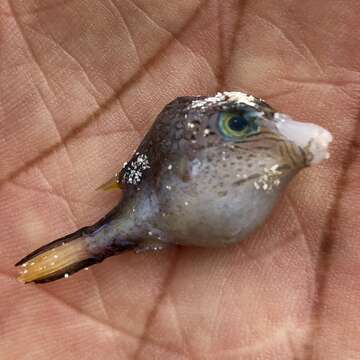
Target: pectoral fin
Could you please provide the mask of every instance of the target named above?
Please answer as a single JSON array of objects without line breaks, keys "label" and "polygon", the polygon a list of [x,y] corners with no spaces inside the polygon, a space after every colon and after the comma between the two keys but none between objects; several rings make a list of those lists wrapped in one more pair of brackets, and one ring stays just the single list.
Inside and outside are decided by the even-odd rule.
[{"label": "pectoral fin", "polygon": [[191,172],[190,174],[191,169],[189,165],[189,162],[188,158],[184,157],[182,157],[177,165],[176,169],[176,173],[181,180],[185,182],[189,181],[191,178]]}]

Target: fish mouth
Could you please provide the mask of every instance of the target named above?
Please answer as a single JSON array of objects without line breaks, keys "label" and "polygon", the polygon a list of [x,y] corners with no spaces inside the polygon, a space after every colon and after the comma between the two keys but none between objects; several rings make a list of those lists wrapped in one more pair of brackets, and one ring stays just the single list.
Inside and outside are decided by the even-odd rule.
[{"label": "fish mouth", "polygon": [[288,115],[281,113],[274,113],[274,120],[276,127],[280,134],[297,145],[298,146],[303,149],[306,156],[307,165],[312,165],[317,164],[330,157],[329,150],[328,152],[329,144],[332,142],[333,138],[330,132],[318,125],[311,123],[305,123],[294,120]]}]

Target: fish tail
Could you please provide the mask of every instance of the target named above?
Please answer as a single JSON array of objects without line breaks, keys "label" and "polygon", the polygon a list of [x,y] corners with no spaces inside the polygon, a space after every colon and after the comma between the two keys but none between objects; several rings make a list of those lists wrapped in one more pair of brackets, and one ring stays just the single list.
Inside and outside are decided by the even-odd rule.
[{"label": "fish tail", "polygon": [[24,283],[28,283],[32,282],[39,283],[43,283],[53,281],[70,275],[86,267],[102,261],[105,257],[104,255],[92,254],[89,250],[89,244],[88,237],[86,233],[87,228],[83,228],[73,233],[67,235],[41,247],[28,255],[21,260],[15,265],[20,271],[17,280]]}]

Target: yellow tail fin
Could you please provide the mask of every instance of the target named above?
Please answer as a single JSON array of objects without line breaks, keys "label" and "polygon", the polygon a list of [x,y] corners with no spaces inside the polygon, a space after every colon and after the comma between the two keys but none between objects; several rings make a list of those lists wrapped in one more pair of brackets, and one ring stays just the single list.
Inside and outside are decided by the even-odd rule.
[{"label": "yellow tail fin", "polygon": [[67,277],[71,274],[85,267],[101,261],[102,259],[91,254],[88,250],[87,241],[82,235],[82,231],[77,232],[55,241],[40,248],[24,258],[16,264],[20,271],[17,280],[26,283],[32,282],[41,283],[52,281],[63,277]]}]

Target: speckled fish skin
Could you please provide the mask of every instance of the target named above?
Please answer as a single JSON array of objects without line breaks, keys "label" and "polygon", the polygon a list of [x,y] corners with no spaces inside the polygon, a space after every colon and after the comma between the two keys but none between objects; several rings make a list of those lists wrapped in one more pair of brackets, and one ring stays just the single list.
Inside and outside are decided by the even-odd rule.
[{"label": "speckled fish skin", "polygon": [[[216,114],[220,111],[235,111],[244,108],[244,104],[228,104],[221,106],[209,106],[203,111],[191,107],[192,102],[206,98],[182,97],[172,102],[160,113],[151,129],[129,164],[136,160],[137,156],[145,154],[149,160],[150,168],[145,171],[140,183],[135,185],[126,184],[125,196],[116,212],[106,219],[107,227],[111,227],[112,238],[121,245],[123,239],[137,243],[140,249],[160,248],[168,243],[208,247],[219,247],[237,242],[245,238],[261,224],[270,213],[280,193],[292,177],[308,163],[305,151],[280,135],[272,124],[273,111],[268,104],[259,100],[256,103],[257,111],[264,113],[262,123],[265,131],[250,141],[234,141],[223,138],[217,129],[216,122]],[[269,169],[278,167],[280,184],[267,191],[254,186],[255,182],[264,175],[264,169]],[[99,232],[95,238],[96,247],[109,237]],[[120,181],[129,169],[127,164],[118,176]]]},{"label": "speckled fish skin", "polygon": [[[181,97],[168,104],[158,116],[148,133],[131,159],[118,174],[117,179],[124,190],[123,199],[111,212],[94,225],[81,229],[66,241],[80,238],[89,254],[88,258],[61,271],[31,281],[44,282],[53,280],[78,270],[124,250],[133,249],[137,251],[158,250],[170,244],[210,247],[220,247],[238,242],[246,238],[264,222],[271,212],[281,193],[293,176],[311,162],[312,154],[280,134],[274,120],[274,110],[262,100],[252,97],[243,101],[222,95],[221,101],[208,101],[206,97]],[[260,132],[239,138],[226,136],[219,130],[219,120],[223,113],[253,115]],[[40,254],[60,245],[58,240],[25,258],[17,264],[23,266]]]}]

